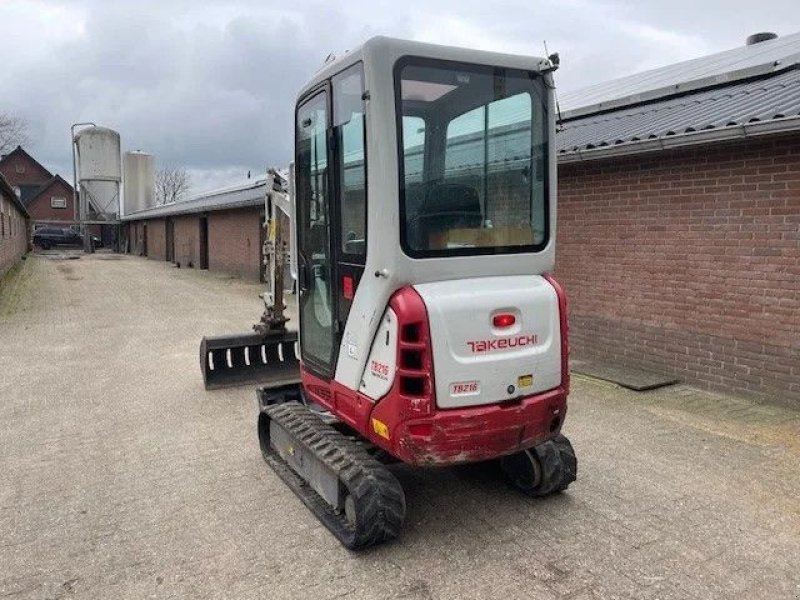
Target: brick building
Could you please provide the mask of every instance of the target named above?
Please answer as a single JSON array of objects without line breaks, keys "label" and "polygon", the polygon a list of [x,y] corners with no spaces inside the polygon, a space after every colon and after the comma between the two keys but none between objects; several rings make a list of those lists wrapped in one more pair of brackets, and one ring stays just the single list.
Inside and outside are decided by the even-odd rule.
[{"label": "brick building", "polygon": [[262,277],[262,260],[264,209],[266,183],[261,180],[246,185],[210,193],[177,203],[148,209],[124,216],[128,252],[153,259],[171,262],[184,268],[196,268],[232,274],[257,281]]},{"label": "brick building", "polygon": [[50,172],[22,148],[19,146],[11,152],[0,159],[0,172],[17,192],[20,199],[28,211],[34,226],[38,223],[53,222],[64,222],[68,224],[74,223],[73,187],[58,175],[54,175]]},{"label": "brick building", "polygon": [[0,278],[24,256],[28,250],[29,231],[30,227],[29,216],[24,206],[17,196],[15,190],[0,173]]},{"label": "brick building", "polygon": [[556,272],[570,296],[571,350],[575,358],[597,358],[669,373],[706,388],[800,404],[800,68],[800,33],[584,89],[563,97],[564,121],[559,137],[559,235]]}]

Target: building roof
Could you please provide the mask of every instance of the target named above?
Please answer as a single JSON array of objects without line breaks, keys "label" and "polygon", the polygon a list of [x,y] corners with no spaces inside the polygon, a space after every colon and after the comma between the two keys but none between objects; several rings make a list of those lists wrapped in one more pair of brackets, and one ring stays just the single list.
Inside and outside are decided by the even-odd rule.
[{"label": "building roof", "polygon": [[800,68],[794,68],[775,76],[697,92],[678,97],[584,117],[564,122],[557,136],[559,158],[563,163],[571,154],[574,160],[590,158],[593,154],[624,154],[711,141],[800,129]]},{"label": "building roof", "polygon": [[214,211],[253,207],[263,207],[265,202],[266,182],[263,178],[244,185],[205,193],[186,200],[142,210],[122,216],[122,221],[128,221],[157,218],[178,215],[204,213]]},{"label": "building roof", "polygon": [[[595,103],[601,95],[599,85],[587,88],[584,104],[562,114],[562,124],[556,139],[560,163],[658,150],[679,146],[800,130],[800,33],[788,36],[618,80],[622,90],[615,99]],[[687,66],[687,80],[683,83],[670,83],[667,90],[662,83],[676,81],[682,66]],[[695,78],[702,70],[702,61],[707,61],[711,77]],[[615,86],[613,81],[604,85],[610,95]],[[635,95],[622,96],[625,90],[638,90]],[[725,72],[721,69],[732,66],[734,70]],[[658,86],[648,91],[647,85]],[[756,65],[757,60],[769,62]]]},{"label": "building roof", "polygon": [[14,187],[19,188],[20,192],[20,198],[23,204],[27,207],[29,204],[32,198],[36,196],[42,188],[42,184],[19,184]]},{"label": "building roof", "polygon": [[26,208],[17,196],[14,190],[1,173],[0,176],[0,189],[1,195],[8,196],[11,201],[25,218],[30,218],[30,216],[26,209]]},{"label": "building roof", "polygon": [[571,91],[559,93],[559,102],[563,118],[572,118],[582,115],[665,97],[717,85],[738,79],[770,74],[800,60],[800,32],[777,38],[666,66],[595,84]]}]

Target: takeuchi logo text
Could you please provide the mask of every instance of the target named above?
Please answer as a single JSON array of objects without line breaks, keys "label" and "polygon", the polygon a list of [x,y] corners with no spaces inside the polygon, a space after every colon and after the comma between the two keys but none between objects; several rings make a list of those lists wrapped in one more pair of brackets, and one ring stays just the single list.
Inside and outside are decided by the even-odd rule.
[{"label": "takeuchi logo text", "polygon": [[469,341],[466,342],[472,353],[485,353],[500,350],[535,345],[538,343],[538,336],[534,334],[522,335],[516,337],[496,339]]}]

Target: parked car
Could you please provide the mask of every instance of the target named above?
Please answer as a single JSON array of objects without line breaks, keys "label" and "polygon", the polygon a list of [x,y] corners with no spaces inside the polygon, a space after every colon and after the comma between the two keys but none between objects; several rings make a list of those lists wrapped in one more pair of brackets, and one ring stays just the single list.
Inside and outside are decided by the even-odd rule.
[{"label": "parked car", "polygon": [[81,247],[83,244],[83,237],[77,232],[68,228],[43,227],[35,231],[33,237],[33,244],[45,250],[55,246],[77,246]]}]

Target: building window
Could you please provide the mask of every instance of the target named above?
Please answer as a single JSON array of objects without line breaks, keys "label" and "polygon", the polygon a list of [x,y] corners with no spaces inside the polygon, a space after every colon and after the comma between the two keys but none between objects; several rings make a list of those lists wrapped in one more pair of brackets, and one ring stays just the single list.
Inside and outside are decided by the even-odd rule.
[{"label": "building window", "polygon": [[66,208],[66,197],[51,197],[51,208],[62,209]]},{"label": "building window", "polygon": [[19,163],[15,165],[15,169],[16,173],[22,174],[20,173],[25,173],[25,165],[20,163]]}]

